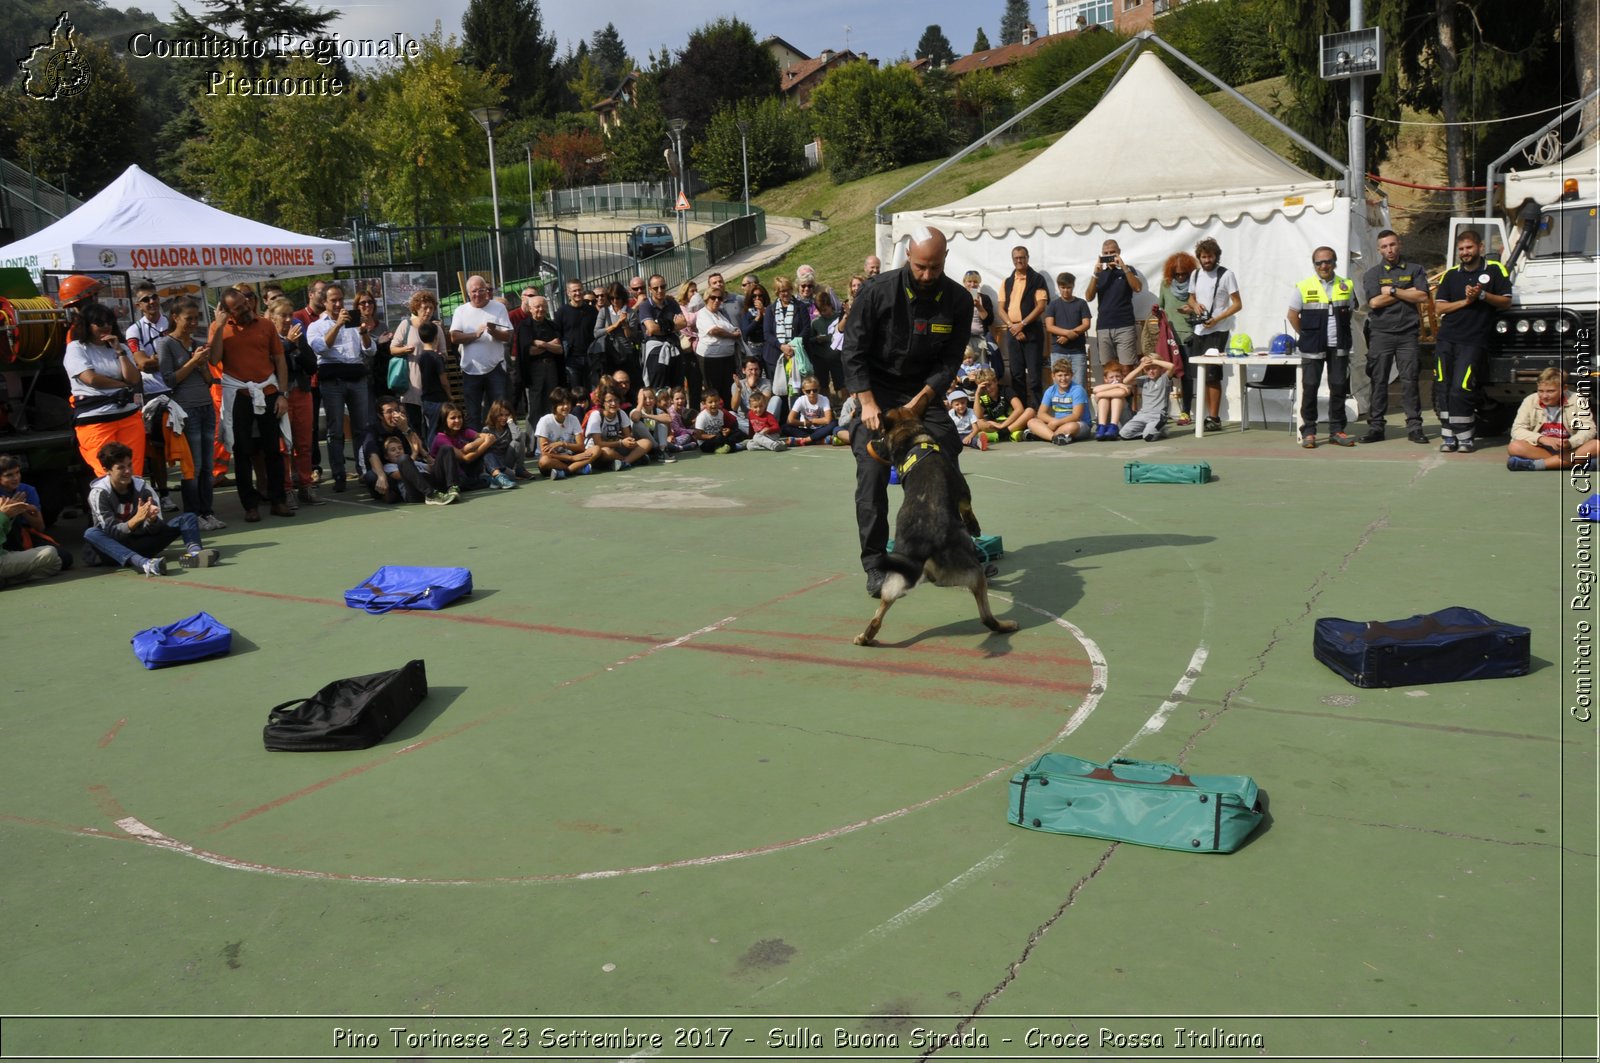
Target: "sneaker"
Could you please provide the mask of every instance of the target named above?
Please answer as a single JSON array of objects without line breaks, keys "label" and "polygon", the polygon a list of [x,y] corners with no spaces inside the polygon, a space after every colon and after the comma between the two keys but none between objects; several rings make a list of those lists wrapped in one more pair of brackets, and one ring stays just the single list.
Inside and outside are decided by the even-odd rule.
[{"label": "sneaker", "polygon": [[1542,462],[1522,457],[1510,456],[1507,460],[1507,469],[1511,471],[1542,471],[1543,467]]},{"label": "sneaker", "polygon": [[1385,437],[1385,433],[1383,429],[1377,428],[1372,428],[1359,440],[1363,444],[1369,444],[1383,441]]},{"label": "sneaker", "polygon": [[185,568],[208,568],[216,565],[220,557],[219,551],[213,548],[204,548],[196,547],[188,550],[180,559],[181,566]]},{"label": "sneaker", "polygon": [[1452,437],[1444,437],[1439,446],[1439,452],[1444,453],[1453,453],[1457,452],[1459,446],[1456,440]]},{"label": "sneaker", "polygon": [[515,489],[517,485],[511,478],[502,471],[494,474],[494,478],[496,482],[502,490],[510,490]]},{"label": "sneaker", "polygon": [[298,513],[299,505],[296,493],[291,491],[286,493],[284,505],[289,509]]},{"label": "sneaker", "polygon": [[326,504],[326,500],[321,499],[310,486],[302,486],[296,490],[295,495],[299,502],[306,505],[319,505]]},{"label": "sneaker", "polygon": [[551,471],[551,480],[563,480],[567,478],[567,472],[562,469],[556,469]]},{"label": "sneaker", "polygon": [[1211,416],[1204,417],[1203,427],[1205,431],[1220,431],[1222,426],[1221,422],[1219,417]]},{"label": "sneaker", "polygon": [[453,487],[447,491],[441,492],[435,492],[425,497],[425,504],[437,506],[444,506],[449,505],[457,501],[459,497],[459,490]]},{"label": "sneaker", "polygon": [[1192,415],[1185,413],[1180,413],[1175,420],[1175,425],[1182,427],[1187,427],[1192,426],[1193,422]]},{"label": "sneaker", "polygon": [[344,493],[346,490],[346,482],[343,476],[341,475],[335,478],[333,482],[333,489],[335,493]]},{"label": "sneaker", "polygon": [[1476,447],[1475,441],[1471,438],[1465,438],[1458,441],[1459,452],[1465,454],[1475,453]]},{"label": "sneaker", "polygon": [[104,558],[97,549],[85,542],[80,555],[81,563],[86,567],[98,567],[106,563]]},{"label": "sneaker", "polygon": [[997,431],[990,431],[985,433],[985,436],[990,443],[996,443],[1002,441],[1001,434]]},{"label": "sneaker", "polygon": [[1415,429],[1409,432],[1407,436],[1408,440],[1416,444],[1421,444],[1425,445],[1428,441],[1423,429]]},{"label": "sneaker", "polygon": [[743,452],[747,450],[747,444],[743,441],[738,443],[734,444],[732,448],[734,452]]},{"label": "sneaker", "polygon": [[664,464],[676,463],[678,459],[670,452],[660,453],[660,461]]},{"label": "sneaker", "polygon": [[593,471],[593,463],[588,463],[578,470],[578,475],[590,475]]},{"label": "sneaker", "polygon": [[1072,436],[1066,433],[1060,433],[1053,437],[1052,442],[1054,445],[1061,446],[1070,445],[1073,441]]},{"label": "sneaker", "polygon": [[169,494],[162,494],[160,497],[160,503],[161,509],[165,512],[171,512],[179,510],[179,503]]},{"label": "sneaker", "polygon": [[1300,445],[1306,449],[1314,449],[1316,445],[1315,435],[1309,434],[1302,436]]},{"label": "sneaker", "polygon": [[732,447],[726,444],[724,444],[714,449],[713,454],[724,455],[732,452]]},{"label": "sneaker", "polygon": [[150,558],[145,560],[140,567],[140,571],[147,577],[158,576],[164,576],[166,573],[164,559],[160,557]]},{"label": "sneaker", "polygon": [[1160,433],[1150,433],[1143,436],[1143,440],[1147,443],[1154,443],[1160,441],[1161,437]]},{"label": "sneaker", "polygon": [[1343,431],[1334,433],[1329,440],[1336,445],[1343,447],[1352,447],[1356,445],[1355,439]]},{"label": "sneaker", "polygon": [[848,446],[849,444],[848,440],[842,435],[836,434],[831,439],[831,445],[836,446]]},{"label": "sneaker", "polygon": [[198,527],[204,531],[215,531],[225,529],[227,525],[213,514],[206,514],[198,517]]},{"label": "sneaker", "polygon": [[1019,429],[1013,430],[1009,433],[1011,441],[1016,442],[1023,442],[1031,437],[1026,429]]},{"label": "sneaker", "polygon": [[989,450],[989,440],[986,433],[979,433],[975,438],[974,443],[978,450],[985,451]]}]

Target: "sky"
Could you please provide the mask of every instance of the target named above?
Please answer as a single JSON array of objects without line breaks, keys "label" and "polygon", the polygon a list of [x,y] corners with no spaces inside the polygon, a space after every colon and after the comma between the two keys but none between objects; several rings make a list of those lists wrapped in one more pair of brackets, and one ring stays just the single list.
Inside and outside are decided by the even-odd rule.
[{"label": "sky", "polygon": [[[756,11],[703,0],[680,0],[676,4],[621,4],[605,13],[569,0],[539,0],[546,32],[555,35],[560,53],[610,22],[616,25],[630,54],[638,61],[665,45],[674,51],[681,49],[692,31],[719,18],[735,15],[752,26],[758,40],[774,34],[812,57],[826,49],[849,49],[886,61],[911,53],[927,25],[939,24],[957,56],[970,51],[980,22],[991,42],[997,42],[1005,0],[927,0],[915,5],[903,2],[862,4],[859,0],[787,0],[759,5]],[[446,32],[458,34],[467,0],[402,0],[337,4],[307,0],[309,7],[343,11],[333,27],[346,38],[382,38],[398,32],[419,36],[432,30],[435,21],[441,21]],[[1043,27],[1044,2],[1031,4],[1034,25]],[[171,7],[162,0],[137,5],[162,14]],[[191,0],[183,5],[193,12],[203,5]]]}]

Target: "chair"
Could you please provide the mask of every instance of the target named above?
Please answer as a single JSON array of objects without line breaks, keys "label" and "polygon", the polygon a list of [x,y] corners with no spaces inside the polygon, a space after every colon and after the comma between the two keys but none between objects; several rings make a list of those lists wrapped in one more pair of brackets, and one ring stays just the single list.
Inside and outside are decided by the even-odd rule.
[{"label": "chair", "polygon": [[[1286,390],[1292,393],[1296,386],[1297,367],[1289,365],[1272,365],[1266,367],[1261,381],[1246,381],[1245,386],[1249,392],[1257,393],[1263,428],[1267,427],[1264,390]],[[1294,432],[1296,412],[1290,409],[1290,430]],[[1246,409],[1244,414],[1248,417],[1248,397],[1245,401]]]}]

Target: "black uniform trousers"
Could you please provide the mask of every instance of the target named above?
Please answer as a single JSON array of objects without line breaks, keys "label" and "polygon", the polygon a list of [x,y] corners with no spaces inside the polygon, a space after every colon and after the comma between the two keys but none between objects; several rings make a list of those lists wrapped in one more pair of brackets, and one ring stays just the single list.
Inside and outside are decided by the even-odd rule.
[{"label": "black uniform trousers", "polygon": [[[888,500],[890,467],[872,457],[865,448],[872,435],[863,424],[858,423],[851,433],[851,447],[856,459],[856,481],[855,506],[863,571],[870,572],[881,569],[889,537]],[[925,428],[939,446],[941,453],[959,472],[960,438],[940,397],[935,395],[929,402],[923,417]],[[887,391],[874,386],[873,393],[883,415],[895,407],[905,405],[913,396]]]}]

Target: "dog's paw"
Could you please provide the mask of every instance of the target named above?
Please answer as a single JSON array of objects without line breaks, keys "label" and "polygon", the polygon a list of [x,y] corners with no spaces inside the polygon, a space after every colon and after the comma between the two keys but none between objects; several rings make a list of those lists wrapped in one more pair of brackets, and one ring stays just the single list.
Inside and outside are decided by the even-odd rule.
[{"label": "dog's paw", "polygon": [[854,644],[858,646],[872,646],[877,644],[875,639],[863,633],[855,637]]},{"label": "dog's paw", "polygon": [[1011,620],[1000,620],[996,619],[989,625],[992,630],[998,633],[1004,633],[1008,634],[1019,630],[1019,623]]}]

